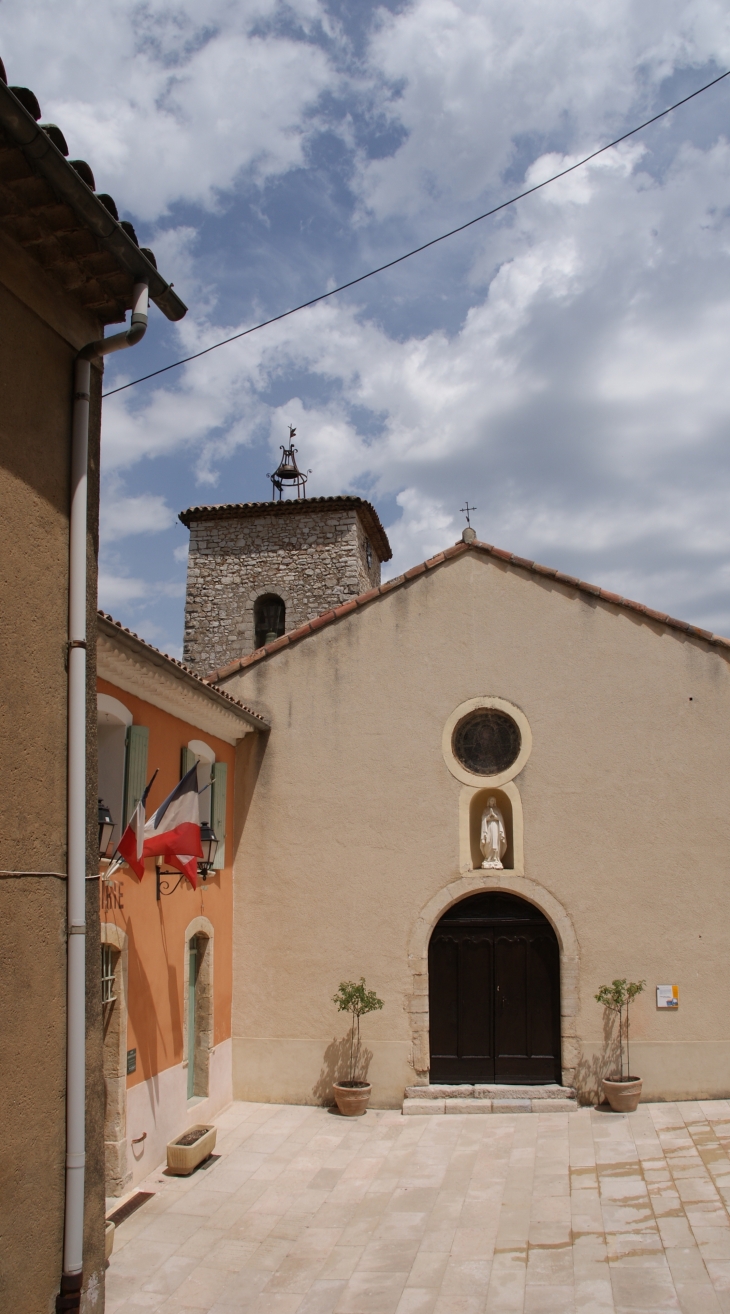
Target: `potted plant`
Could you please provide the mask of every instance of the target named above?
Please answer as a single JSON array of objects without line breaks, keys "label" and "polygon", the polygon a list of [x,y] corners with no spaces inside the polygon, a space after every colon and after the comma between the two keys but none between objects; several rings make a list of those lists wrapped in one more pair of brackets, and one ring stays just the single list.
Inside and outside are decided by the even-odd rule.
[{"label": "potted plant", "polygon": [[[614,979],[610,986],[601,986],[595,997],[596,1001],[618,1018],[619,1033],[620,1077],[604,1078],[602,1082],[604,1093],[612,1109],[618,1112],[630,1112],[636,1109],[641,1095],[643,1079],[630,1075],[629,1023],[629,1013],[630,1005],[634,998],[644,990],[647,981],[629,982],[625,979]],[[624,1024],[626,1041],[626,1075],[624,1075],[623,1044]]]},{"label": "potted plant", "polygon": [[349,1070],[349,1079],[333,1082],[335,1099],[340,1113],[346,1116],[357,1116],[365,1113],[371,1093],[371,1083],[357,1078],[361,1057],[360,1034],[360,1018],[366,1014],[383,1008],[383,1003],[372,990],[367,990],[364,977],[358,982],[347,981],[341,982],[333,1001],[340,1012],[348,1012],[351,1016]]}]

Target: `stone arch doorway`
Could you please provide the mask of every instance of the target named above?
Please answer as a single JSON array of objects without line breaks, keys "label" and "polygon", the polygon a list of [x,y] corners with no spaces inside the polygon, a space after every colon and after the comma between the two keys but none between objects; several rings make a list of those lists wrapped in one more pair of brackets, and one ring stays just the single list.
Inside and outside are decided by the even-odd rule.
[{"label": "stone arch doorway", "polygon": [[552,925],[538,907],[517,895],[486,890],[456,902],[441,916],[431,935],[428,952],[430,1041],[430,1082],[443,1083],[537,1084],[561,1081],[560,948]]}]

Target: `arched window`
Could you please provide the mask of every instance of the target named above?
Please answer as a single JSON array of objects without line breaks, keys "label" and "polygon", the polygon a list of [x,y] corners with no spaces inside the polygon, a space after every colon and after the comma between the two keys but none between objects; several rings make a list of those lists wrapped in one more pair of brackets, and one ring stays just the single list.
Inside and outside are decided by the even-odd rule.
[{"label": "arched window", "polygon": [[212,826],[218,842],[213,866],[214,870],[221,870],[226,864],[227,788],[227,764],[216,760],[214,750],[203,741],[191,740],[187,746],[183,746],[181,756],[181,776],[182,778],[197,760],[199,800],[201,822],[208,823]]},{"label": "arched window", "polygon": [[210,1056],[214,1046],[214,1010],[213,965],[214,929],[209,920],[201,916],[191,922],[185,931],[184,995],[184,1065],[187,1069],[187,1100],[208,1097],[209,1091]]},{"label": "arched window", "polygon": [[[134,727],[132,712],[117,699],[100,692],[97,696],[98,720],[98,795],[107,805],[115,824],[109,849],[110,854],[119,839],[130,814],[124,810],[129,792],[127,781],[129,774],[129,747],[131,731],[147,733],[142,727]],[[143,776],[146,769],[146,756],[141,768]]]},{"label": "arched window", "polygon": [[285,633],[286,608],[283,599],[276,594],[270,593],[259,596],[255,601],[254,610],[255,648],[262,647],[280,637]]}]

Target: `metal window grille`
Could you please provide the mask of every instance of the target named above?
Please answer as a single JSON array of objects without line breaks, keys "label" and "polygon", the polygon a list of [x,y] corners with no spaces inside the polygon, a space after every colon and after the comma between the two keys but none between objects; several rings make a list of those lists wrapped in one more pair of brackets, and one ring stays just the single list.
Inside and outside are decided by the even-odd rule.
[{"label": "metal window grille", "polygon": [[115,973],[113,946],[104,944],[101,948],[101,978],[102,1000],[103,1004],[114,1002],[116,998],[114,993]]}]

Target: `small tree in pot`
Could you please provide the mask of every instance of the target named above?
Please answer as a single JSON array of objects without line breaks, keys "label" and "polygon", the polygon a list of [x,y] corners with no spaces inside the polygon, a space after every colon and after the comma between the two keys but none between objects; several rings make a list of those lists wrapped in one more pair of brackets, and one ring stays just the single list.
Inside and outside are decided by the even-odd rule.
[{"label": "small tree in pot", "polygon": [[[620,1063],[620,1074],[618,1079],[604,1078],[602,1084],[607,1100],[614,1111],[625,1112],[634,1111],[638,1105],[642,1088],[642,1079],[630,1075],[629,1018],[630,1003],[645,989],[646,981],[630,982],[624,978],[614,980],[610,986],[602,985],[595,997],[596,1002],[600,1004],[618,1019],[618,1032]],[[624,1025],[625,1029],[627,1059],[626,1066],[626,1076],[624,1074],[623,1045]]]},{"label": "small tree in pot", "polygon": [[340,1114],[354,1116],[365,1112],[371,1094],[371,1084],[357,1077],[361,1057],[360,1018],[366,1014],[383,1008],[383,1001],[379,999],[374,991],[367,989],[365,979],[361,977],[359,982],[346,981],[341,982],[337,992],[333,997],[333,1002],[340,1012],[348,1012],[351,1016],[349,1067],[349,1078],[334,1083],[334,1094]]}]

